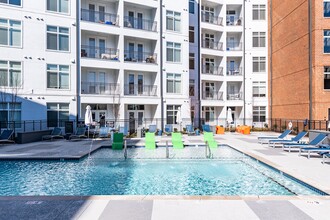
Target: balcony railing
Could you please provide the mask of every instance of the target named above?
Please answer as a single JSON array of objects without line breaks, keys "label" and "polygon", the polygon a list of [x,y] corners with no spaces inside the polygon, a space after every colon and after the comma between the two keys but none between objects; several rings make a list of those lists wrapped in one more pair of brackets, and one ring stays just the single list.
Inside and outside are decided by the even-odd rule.
[{"label": "balcony railing", "polygon": [[90,46],[82,45],[81,48],[81,57],[85,57],[89,58],[100,59],[113,60],[118,61],[119,55],[119,51],[118,49],[106,48]]},{"label": "balcony railing", "polygon": [[107,95],[115,95],[120,94],[120,85],[118,84],[112,83],[94,82],[82,82],[81,85],[81,94],[88,94]]},{"label": "balcony railing", "polygon": [[157,22],[149,20],[138,18],[127,16],[125,16],[124,19],[124,27],[138,29],[149,31],[151,31],[155,32],[157,29]]},{"label": "balcony railing", "polygon": [[241,17],[227,16],[226,21],[226,25],[229,26],[241,26],[243,22],[242,23],[242,19]]},{"label": "balcony railing", "polygon": [[125,84],[124,93],[124,95],[133,96],[156,96],[157,94],[157,86],[153,85],[147,85],[129,84]]},{"label": "balcony railing", "polygon": [[204,90],[202,94],[202,99],[205,100],[223,100],[223,92],[207,91]]},{"label": "balcony railing", "polygon": [[204,48],[218,50],[222,51],[223,49],[223,43],[221,42],[215,42],[212,40],[205,39],[203,40],[202,41],[202,48]]},{"label": "balcony railing", "polygon": [[203,65],[202,68],[202,74],[206,74],[219,75],[223,76],[223,67],[218,67],[210,65]]},{"label": "balcony railing", "polygon": [[229,51],[242,51],[242,42],[227,42],[227,45],[226,50]]},{"label": "balcony railing", "polygon": [[153,53],[144,52],[134,51],[125,50],[124,55],[124,61],[131,62],[148,63],[152,63],[157,64],[157,54]]},{"label": "balcony railing", "polygon": [[239,67],[231,69],[230,67],[227,67],[227,76],[241,76],[242,74],[242,67]]},{"label": "balcony railing", "polygon": [[90,10],[86,9],[81,9],[81,20],[86,21],[88,21],[102,24],[119,26],[119,16],[114,14],[107,13],[99,11]]},{"label": "balcony railing", "polygon": [[237,92],[239,93],[228,93],[227,96],[227,100],[242,100],[243,99],[242,94],[242,92]]},{"label": "balcony railing", "polygon": [[216,25],[222,26],[223,24],[223,18],[221,17],[214,16],[209,14],[209,13],[202,12],[201,14],[201,18],[202,22],[204,22]]}]

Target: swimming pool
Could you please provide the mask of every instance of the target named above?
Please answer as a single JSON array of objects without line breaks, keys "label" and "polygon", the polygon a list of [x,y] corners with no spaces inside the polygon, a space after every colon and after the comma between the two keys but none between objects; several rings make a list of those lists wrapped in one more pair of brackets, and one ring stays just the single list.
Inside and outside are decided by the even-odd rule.
[{"label": "swimming pool", "polygon": [[[236,195],[321,195],[317,191],[298,182],[265,165],[226,146],[218,148],[222,156],[215,159],[133,159],[125,160],[112,158],[117,152],[110,149],[100,149],[89,157],[78,161],[0,161],[0,195],[4,196],[15,195],[223,195],[227,196]],[[137,151],[146,151],[142,148]]]}]

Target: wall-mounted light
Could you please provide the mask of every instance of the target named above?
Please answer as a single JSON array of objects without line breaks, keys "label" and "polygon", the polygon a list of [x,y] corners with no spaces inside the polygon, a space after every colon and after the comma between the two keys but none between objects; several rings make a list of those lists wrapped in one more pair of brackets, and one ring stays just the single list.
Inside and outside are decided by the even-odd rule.
[{"label": "wall-mounted light", "polygon": [[71,63],[75,64],[73,63],[75,63],[75,59],[71,59],[71,61],[70,59]]}]

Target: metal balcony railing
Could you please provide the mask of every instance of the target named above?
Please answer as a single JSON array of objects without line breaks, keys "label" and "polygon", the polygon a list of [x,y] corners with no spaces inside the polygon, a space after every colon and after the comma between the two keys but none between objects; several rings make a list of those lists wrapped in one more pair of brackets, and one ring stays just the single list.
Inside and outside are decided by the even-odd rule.
[{"label": "metal balcony railing", "polygon": [[157,31],[157,23],[158,22],[149,20],[138,18],[137,18],[129,16],[125,16],[124,19],[124,27],[138,29],[149,31],[153,31],[153,32]]},{"label": "metal balcony railing", "polygon": [[90,58],[99,59],[114,60],[118,61],[119,57],[119,51],[118,49],[106,48],[91,46],[82,45],[81,48],[81,57],[85,57]]},{"label": "metal balcony railing", "polygon": [[210,65],[203,65],[202,68],[202,74],[207,74],[218,75],[223,76],[223,67],[218,67]]},{"label": "metal balcony railing", "polygon": [[242,42],[234,41],[236,42],[227,42],[226,50],[229,51],[242,51]]},{"label": "metal balcony railing", "polygon": [[157,94],[157,86],[153,85],[147,85],[129,84],[125,84],[124,89],[124,95],[135,96],[156,96]]},{"label": "metal balcony railing", "polygon": [[221,42],[215,42],[214,40],[204,39],[203,39],[201,43],[202,43],[202,48],[212,49],[222,51],[223,49],[223,43]]},{"label": "metal balcony railing", "polygon": [[133,62],[148,63],[152,63],[156,64],[157,62],[157,54],[155,53],[144,52],[134,51],[125,50],[124,55],[124,61]]},{"label": "metal balcony railing", "polygon": [[118,84],[112,83],[94,82],[82,82],[81,85],[81,94],[88,94],[107,95],[116,95],[120,94],[120,85]]},{"label": "metal balcony railing", "polygon": [[210,91],[206,91],[204,90],[202,94],[202,99],[205,100],[223,100],[223,92]]},{"label": "metal balcony railing", "polygon": [[237,92],[239,93],[227,93],[227,100],[242,100],[243,96],[242,97],[242,92]]},{"label": "metal balcony railing", "polygon": [[86,21],[88,21],[102,24],[119,26],[119,16],[115,14],[112,14],[104,12],[91,10],[85,9],[81,9],[81,20]]},{"label": "metal balcony railing", "polygon": [[242,67],[237,67],[233,68],[227,67],[227,76],[241,76],[242,74]]},{"label": "metal balcony railing", "polygon": [[229,26],[241,26],[243,22],[241,17],[227,16],[226,19],[226,25]]},{"label": "metal balcony railing", "polygon": [[201,15],[201,21],[204,22],[216,25],[222,26],[223,24],[223,18],[221,17],[214,16],[208,13],[204,12],[202,12]]}]

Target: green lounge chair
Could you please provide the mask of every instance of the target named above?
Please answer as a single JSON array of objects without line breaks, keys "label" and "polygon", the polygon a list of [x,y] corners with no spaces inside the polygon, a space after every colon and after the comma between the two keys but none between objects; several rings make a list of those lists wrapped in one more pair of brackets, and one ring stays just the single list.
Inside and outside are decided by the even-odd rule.
[{"label": "green lounge chair", "polygon": [[112,147],[113,150],[122,150],[123,148],[123,133],[114,133]]},{"label": "green lounge chair", "polygon": [[204,139],[204,141],[207,142],[210,148],[216,148],[218,147],[218,143],[214,140],[213,135],[213,133],[211,132],[205,132],[203,133]]},{"label": "green lounge chair", "polygon": [[150,132],[147,132],[145,135],[145,148],[148,149],[155,149],[156,147],[155,138],[155,134]]},{"label": "green lounge chair", "polygon": [[173,148],[178,149],[183,149],[184,147],[182,140],[182,136],[181,133],[172,133],[172,142]]}]

